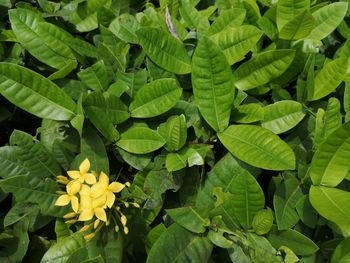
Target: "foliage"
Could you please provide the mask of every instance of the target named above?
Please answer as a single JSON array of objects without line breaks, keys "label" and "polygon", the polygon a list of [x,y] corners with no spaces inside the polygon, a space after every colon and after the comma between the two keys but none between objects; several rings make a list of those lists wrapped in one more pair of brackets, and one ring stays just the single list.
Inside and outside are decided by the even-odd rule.
[{"label": "foliage", "polygon": [[347,262],[350,258],[350,89],[349,61],[350,49],[349,7],[347,1],[271,0],[96,0],[32,1],[0,0],[0,262],[94,262],[98,263],[135,262],[335,262]]}]

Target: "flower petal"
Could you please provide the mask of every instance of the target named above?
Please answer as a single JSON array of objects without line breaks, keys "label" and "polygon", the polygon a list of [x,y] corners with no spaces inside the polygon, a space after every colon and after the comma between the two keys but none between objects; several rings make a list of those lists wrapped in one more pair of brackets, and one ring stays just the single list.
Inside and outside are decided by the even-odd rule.
[{"label": "flower petal", "polygon": [[55,203],[56,206],[64,206],[69,204],[70,202],[70,196],[68,195],[62,195],[59,197],[58,198]]},{"label": "flower petal", "polygon": [[86,183],[91,185],[96,183],[96,178],[94,174],[90,173],[86,173],[85,172],[84,177]]},{"label": "flower petal", "polygon": [[92,207],[94,208],[101,207],[105,207],[106,201],[106,195],[104,194],[100,196],[99,197],[92,200]]},{"label": "flower petal", "polygon": [[121,183],[117,182],[113,182],[108,186],[108,190],[113,191],[111,192],[117,193],[121,192],[125,187],[125,185]]},{"label": "flower petal", "polygon": [[99,178],[99,183],[107,188],[109,183],[109,177],[103,172],[101,172]]},{"label": "flower petal", "polygon": [[97,198],[102,195],[106,192],[106,188],[101,185],[100,183],[97,183],[91,187],[91,195],[93,198]]},{"label": "flower petal", "polygon": [[79,207],[79,201],[77,196],[71,196],[71,205],[74,212],[78,213]]},{"label": "flower petal", "polygon": [[106,196],[106,203],[107,207],[111,208],[113,205],[115,201],[115,196],[113,192],[109,191],[107,191]]},{"label": "flower petal", "polygon": [[74,180],[70,182],[66,185],[66,190],[69,196],[70,195],[74,195],[78,193],[81,189],[81,182],[80,184],[79,180]]},{"label": "flower petal", "polygon": [[90,167],[90,162],[87,158],[80,164],[79,169],[80,173],[83,174],[87,173],[89,171]]},{"label": "flower petal", "polygon": [[72,179],[76,179],[80,178],[81,175],[79,171],[73,170],[71,171],[67,171],[68,176],[72,178]]},{"label": "flower petal", "polygon": [[107,216],[105,210],[102,208],[98,208],[100,207],[94,209],[95,215],[96,217],[102,221],[106,222],[107,220]]},{"label": "flower petal", "polygon": [[92,209],[83,209],[81,212],[78,220],[81,221],[88,221],[92,219],[94,215],[94,210]]},{"label": "flower petal", "polygon": [[91,188],[88,186],[83,184],[79,193],[81,195],[79,196],[85,195],[90,196],[91,192]]},{"label": "flower petal", "polygon": [[80,199],[80,206],[82,210],[87,209],[92,209],[92,200],[90,196],[88,195],[82,195]]},{"label": "flower petal", "polygon": [[100,223],[100,219],[96,219],[94,222],[94,229],[96,229]]}]

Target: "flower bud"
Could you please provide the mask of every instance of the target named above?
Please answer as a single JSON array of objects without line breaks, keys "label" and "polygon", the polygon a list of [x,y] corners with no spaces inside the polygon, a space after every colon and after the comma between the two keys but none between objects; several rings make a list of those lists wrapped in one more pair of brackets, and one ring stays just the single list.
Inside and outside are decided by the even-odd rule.
[{"label": "flower bud", "polygon": [[85,240],[88,241],[92,239],[95,235],[95,233],[91,233],[85,236],[84,237]]},{"label": "flower bud", "polygon": [[127,219],[125,215],[122,215],[120,219],[121,222],[124,227],[127,223]]},{"label": "flower bud", "polygon": [[62,217],[65,219],[70,219],[76,217],[77,214],[75,212],[71,212],[66,214]]},{"label": "flower bud", "polygon": [[124,226],[124,230],[123,228],[125,234],[127,235],[129,232],[129,231],[128,227]]}]

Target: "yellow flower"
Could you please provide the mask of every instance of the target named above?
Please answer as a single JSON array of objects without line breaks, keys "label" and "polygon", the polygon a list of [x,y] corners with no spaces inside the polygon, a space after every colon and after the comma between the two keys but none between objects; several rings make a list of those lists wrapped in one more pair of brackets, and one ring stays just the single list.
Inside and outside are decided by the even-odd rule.
[{"label": "yellow flower", "polygon": [[74,187],[69,186],[70,182],[66,187],[67,194],[64,194],[62,195],[56,200],[55,205],[58,206],[64,206],[69,204],[70,202],[74,212],[77,213],[79,209],[79,201],[77,196],[75,195],[79,192],[80,188],[80,185],[79,188],[72,186]]},{"label": "yellow flower", "polygon": [[92,198],[91,192],[91,188],[86,185],[83,185],[81,190],[80,193],[80,215],[78,220],[81,221],[88,221],[92,219],[95,215],[99,220],[106,222],[107,222],[107,217],[106,213],[104,209],[105,205],[105,200],[103,196],[96,198]]},{"label": "yellow flower", "polygon": [[109,207],[110,208],[112,207],[115,201],[115,197],[114,193],[118,193],[122,191],[124,189],[125,185],[121,183],[117,182],[113,182],[109,185],[109,177],[103,172],[101,172],[99,177],[99,181],[91,187],[91,195],[95,200],[95,198],[99,198],[101,197],[105,199],[105,206]]},{"label": "yellow flower", "polygon": [[67,171],[67,174],[75,181],[80,183],[81,184],[85,182],[91,185],[96,183],[96,178],[94,174],[92,173],[88,173],[88,172],[90,168],[90,163],[88,159],[86,159],[80,164],[79,168],[79,172],[78,170],[75,170]]}]

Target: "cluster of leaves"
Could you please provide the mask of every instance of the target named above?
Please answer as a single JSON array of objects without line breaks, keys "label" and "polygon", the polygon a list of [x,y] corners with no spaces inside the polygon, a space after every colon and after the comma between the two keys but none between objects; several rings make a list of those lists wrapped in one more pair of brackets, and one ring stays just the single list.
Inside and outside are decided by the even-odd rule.
[{"label": "cluster of leaves", "polygon": [[[350,29],[347,23],[348,2],[315,0],[161,0],[157,1],[107,0],[22,1],[0,0],[0,138],[4,146],[0,147],[0,262],[151,262],[347,262],[350,257],[350,131],[350,90],[349,83]],[[62,219],[71,210],[66,206],[54,206],[72,201],[70,196],[61,197],[56,177],[77,168],[86,159],[90,160],[92,172],[109,174],[103,178],[107,183],[132,182],[131,186],[120,193],[122,200],[132,199],[142,206],[140,210],[131,206],[125,209],[123,222],[128,221],[128,230],[116,232],[107,222],[105,214],[88,211],[107,223],[89,242],[83,238],[84,222],[71,226]]]}]

